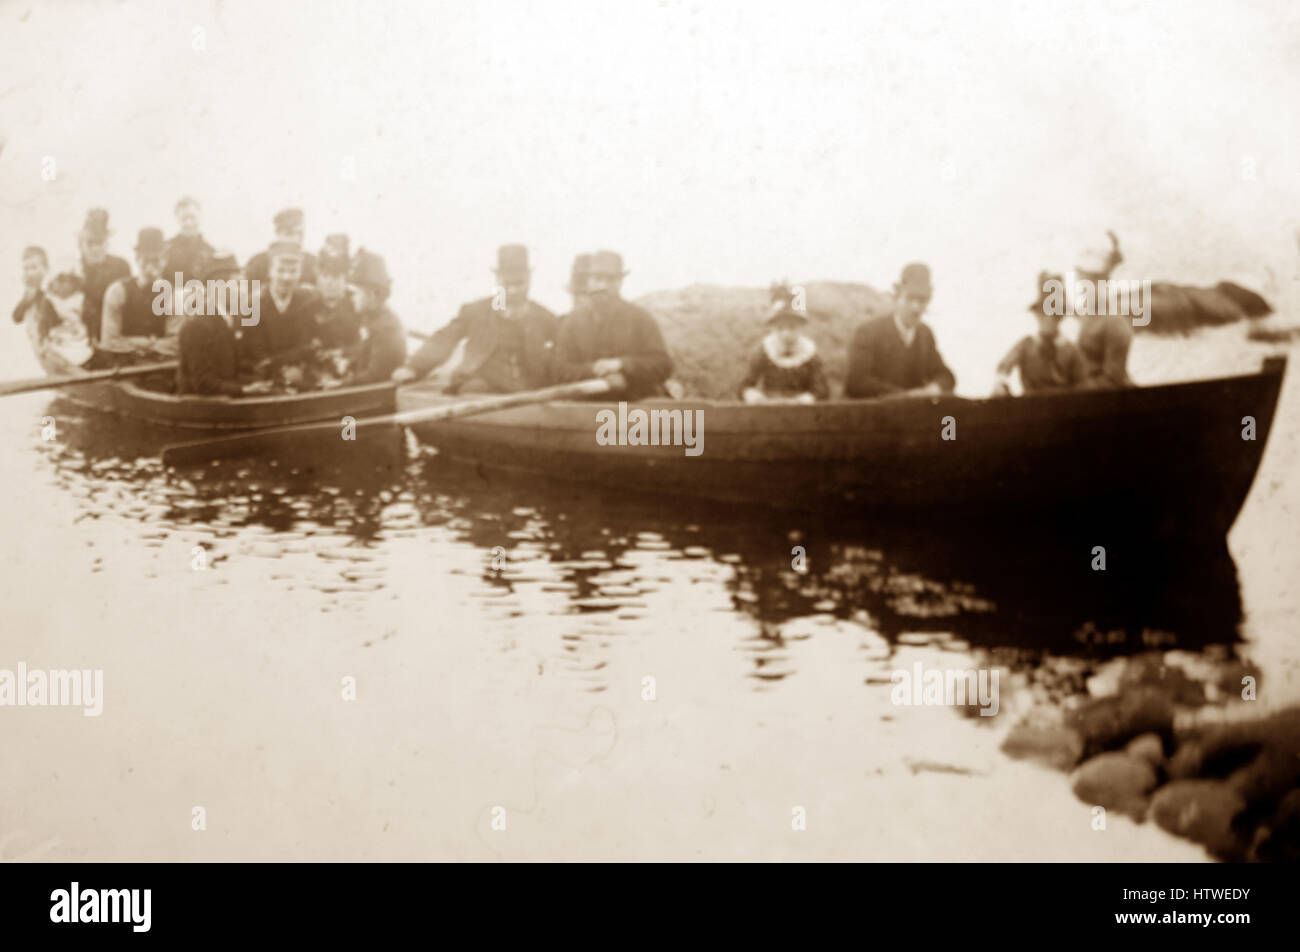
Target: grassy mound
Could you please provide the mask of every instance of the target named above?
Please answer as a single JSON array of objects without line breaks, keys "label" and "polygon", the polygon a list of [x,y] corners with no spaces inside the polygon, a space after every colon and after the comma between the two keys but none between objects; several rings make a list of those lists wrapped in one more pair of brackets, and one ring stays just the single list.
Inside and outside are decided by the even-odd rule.
[{"label": "grassy mound", "polygon": [[[674,377],[684,385],[687,395],[719,399],[734,399],[752,354],[767,330],[763,323],[770,303],[768,288],[729,288],[697,284],[682,289],[654,292],[636,300],[656,317],[674,361]],[[830,282],[803,283],[809,320],[804,332],[816,342],[834,395],[841,393],[849,345],[854,331],[867,318],[889,312],[891,296],[861,284]]]}]

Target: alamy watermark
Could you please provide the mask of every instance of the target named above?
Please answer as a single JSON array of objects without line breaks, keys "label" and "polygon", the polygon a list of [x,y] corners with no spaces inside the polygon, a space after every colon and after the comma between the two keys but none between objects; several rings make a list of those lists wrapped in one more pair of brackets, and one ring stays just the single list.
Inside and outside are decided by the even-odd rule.
[{"label": "alamy watermark", "polygon": [[154,314],[160,316],[190,316],[222,314],[232,317],[239,316],[241,326],[256,326],[260,320],[260,280],[234,279],[201,281],[195,278],[184,282],[182,273],[177,272],[173,284],[161,278],[155,281],[152,289],[156,294],[152,306]]},{"label": "alamy watermark", "polygon": [[995,716],[999,709],[999,669],[924,669],[919,661],[914,663],[911,670],[897,669],[891,672],[890,679],[894,684],[890,696],[893,704],[908,706],[980,706],[980,716]]},{"label": "alamy watermark", "polygon": [[704,410],[660,409],[647,410],[640,408],[629,410],[626,402],[619,402],[617,412],[608,408],[597,411],[595,419],[597,424],[596,440],[599,445],[640,446],[676,445],[685,447],[685,456],[700,456],[703,451]]},{"label": "alamy watermark", "polygon": [[1052,277],[1044,280],[1041,287],[1044,297],[1042,308],[1047,315],[1082,317],[1107,316],[1131,317],[1133,326],[1142,327],[1150,323],[1151,283],[1149,279],[1125,280],[1076,278],[1075,272],[1069,271],[1061,278]]},{"label": "alamy watermark", "polygon": [[103,709],[103,669],[73,669],[29,670],[24,662],[19,661],[16,670],[0,669],[0,706],[81,706],[86,717],[99,717]]}]

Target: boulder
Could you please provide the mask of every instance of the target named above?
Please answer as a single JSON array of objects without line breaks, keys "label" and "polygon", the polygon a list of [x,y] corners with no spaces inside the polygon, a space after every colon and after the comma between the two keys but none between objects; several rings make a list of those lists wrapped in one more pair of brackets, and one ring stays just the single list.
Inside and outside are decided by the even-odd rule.
[{"label": "boulder", "polygon": [[[764,323],[771,303],[770,289],[723,287],[697,284],[685,288],[649,293],[635,302],[650,311],[658,322],[674,362],[674,378],[681,382],[687,395],[717,399],[734,399],[753,353],[768,330]],[[850,341],[858,326],[871,317],[891,312],[892,296],[861,284],[821,281],[798,284],[804,291],[808,322],[802,332],[816,341],[834,397],[841,394]]]},{"label": "boulder", "polygon": [[1149,685],[1140,685],[1124,691],[1117,696],[1092,699],[1067,714],[1066,725],[1079,733],[1084,743],[1084,755],[1088,757],[1117,748],[1139,735],[1153,733],[1164,740],[1172,737],[1174,714],[1173,704],[1168,695],[1160,689]]},{"label": "boulder", "polygon": [[1167,831],[1199,843],[1220,858],[1237,859],[1242,855],[1244,845],[1234,828],[1233,821],[1245,807],[1243,798],[1222,780],[1190,779],[1171,782],[1157,791],[1151,801],[1150,815],[1159,826]]},{"label": "boulder", "polygon": [[1127,752],[1108,752],[1089,759],[1078,768],[1072,781],[1072,789],[1076,796],[1086,804],[1103,806],[1108,810],[1123,812],[1139,820],[1145,815],[1150,792],[1157,786],[1156,769],[1147,761]]},{"label": "boulder", "polygon": [[1145,733],[1128,742],[1124,749],[1129,754],[1151,765],[1154,769],[1159,770],[1164,764],[1164,748],[1162,738],[1156,733]]},{"label": "boulder", "polygon": [[1001,748],[1004,753],[1013,758],[1031,760],[1056,769],[1068,770],[1078,763],[1083,751],[1083,740],[1077,731],[1063,726],[1039,726],[1028,724],[1019,724],[1011,729]]},{"label": "boulder", "polygon": [[1258,829],[1250,859],[1266,862],[1300,862],[1300,788],[1287,794],[1281,801],[1273,817]]}]

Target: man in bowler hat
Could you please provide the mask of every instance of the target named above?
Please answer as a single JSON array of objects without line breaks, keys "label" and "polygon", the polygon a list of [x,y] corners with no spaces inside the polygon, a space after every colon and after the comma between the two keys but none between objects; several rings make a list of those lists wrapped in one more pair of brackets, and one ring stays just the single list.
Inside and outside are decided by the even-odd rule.
[{"label": "man in bowler hat", "polygon": [[529,298],[531,271],[525,246],[512,244],[500,247],[495,275],[498,283],[494,295],[464,305],[454,320],[430,337],[405,366],[392,375],[394,380],[403,382],[425,376],[446,362],[463,339],[466,346],[460,363],[453,373],[447,391],[454,393],[506,393],[540,388],[550,384],[558,320],[552,312]]}]

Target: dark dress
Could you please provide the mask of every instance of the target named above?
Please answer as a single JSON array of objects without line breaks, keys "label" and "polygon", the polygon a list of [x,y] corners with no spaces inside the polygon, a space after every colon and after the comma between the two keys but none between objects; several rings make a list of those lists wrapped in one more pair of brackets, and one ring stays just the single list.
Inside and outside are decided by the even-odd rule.
[{"label": "dark dress", "polygon": [[779,347],[773,335],[768,335],[753,355],[746,375],[738,389],[742,399],[745,390],[752,388],[760,389],[768,398],[792,398],[808,392],[818,400],[828,399],[830,395],[822,361],[810,339],[801,337],[799,349],[793,358],[787,358],[780,354]]},{"label": "dark dress", "polygon": [[349,381],[353,384],[379,383],[389,380],[393,372],[406,362],[406,332],[401,322],[387,306],[383,306],[379,312],[365,321],[365,338],[360,346],[357,357],[353,364]]},{"label": "dark dress", "polygon": [[1083,359],[1077,347],[1067,340],[1046,341],[1039,335],[1029,335],[1019,341],[997,366],[997,373],[1004,375],[1009,374],[1012,369],[1019,369],[1022,385],[1025,393],[1077,388],[1085,380],[1086,370]]},{"label": "dark dress", "polygon": [[355,311],[349,296],[345,296],[331,308],[322,300],[316,315],[316,336],[323,348],[330,349],[340,349],[351,351],[362,343],[361,318]]}]

